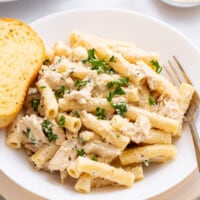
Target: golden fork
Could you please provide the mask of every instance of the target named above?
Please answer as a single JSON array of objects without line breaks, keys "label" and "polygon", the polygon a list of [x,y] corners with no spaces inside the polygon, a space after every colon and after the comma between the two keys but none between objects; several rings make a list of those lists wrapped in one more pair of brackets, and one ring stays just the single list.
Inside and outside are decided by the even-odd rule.
[{"label": "golden fork", "polygon": [[[188,123],[192,136],[196,154],[196,156],[198,167],[199,173],[200,171],[200,106],[199,108],[200,103],[200,99],[197,92],[195,91],[191,101],[190,106],[185,115],[184,121],[187,123]],[[193,85],[192,84],[192,83],[187,75],[184,70],[184,69],[178,60],[174,55],[173,58],[173,65],[171,61],[168,61],[168,65],[165,66],[165,70],[169,79],[177,86],[181,85],[179,84],[183,82]]]}]

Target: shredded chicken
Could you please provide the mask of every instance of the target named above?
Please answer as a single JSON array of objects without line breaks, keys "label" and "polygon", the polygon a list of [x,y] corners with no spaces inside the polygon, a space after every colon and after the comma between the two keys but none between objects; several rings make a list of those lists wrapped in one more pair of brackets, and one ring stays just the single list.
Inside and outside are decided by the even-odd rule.
[{"label": "shredded chicken", "polygon": [[137,143],[139,143],[144,139],[142,138],[147,138],[150,133],[151,126],[150,122],[148,118],[143,116],[139,116],[138,118],[137,116],[136,122],[135,120],[133,134],[131,138],[131,140]]},{"label": "shredded chicken", "polygon": [[63,142],[61,146],[51,160],[50,159],[49,165],[48,167],[50,171],[58,170],[61,171],[65,170],[70,164],[71,163],[76,159],[77,155],[76,147],[77,149],[79,146],[77,139],[71,139],[73,140],[68,140]]},{"label": "shredded chicken", "polygon": [[163,95],[161,95],[157,101],[157,103],[155,107],[154,105],[155,112],[156,112],[164,116],[169,117],[173,119],[180,120],[182,115],[179,105],[176,99],[171,98],[167,97],[166,97]]},{"label": "shredded chicken", "polygon": [[119,155],[120,155],[121,151],[117,148],[116,148],[113,146],[109,144],[96,140],[97,141],[90,142],[86,144],[83,148],[87,154],[94,154],[98,155],[103,158],[104,158],[110,162]]},{"label": "shredded chicken", "polygon": [[28,115],[24,116],[20,121],[19,126],[20,131],[24,134],[23,135],[22,143],[27,144],[31,144],[35,147],[33,148],[36,149],[40,148],[43,144],[47,144],[49,142],[47,138],[43,132],[42,129],[41,125],[42,121],[42,118],[37,117],[35,114],[33,114],[29,116]]}]

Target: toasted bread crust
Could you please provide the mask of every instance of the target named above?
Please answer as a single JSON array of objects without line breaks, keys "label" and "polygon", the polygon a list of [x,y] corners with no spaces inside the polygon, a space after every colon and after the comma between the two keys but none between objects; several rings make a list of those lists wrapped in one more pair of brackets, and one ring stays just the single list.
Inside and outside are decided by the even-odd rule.
[{"label": "toasted bread crust", "polygon": [[22,107],[26,94],[28,88],[34,79],[37,75],[40,68],[45,57],[45,47],[43,42],[34,30],[28,25],[21,21],[11,18],[0,18],[0,48],[2,53],[0,56],[0,94],[0,128],[8,126],[10,122],[14,119]]}]

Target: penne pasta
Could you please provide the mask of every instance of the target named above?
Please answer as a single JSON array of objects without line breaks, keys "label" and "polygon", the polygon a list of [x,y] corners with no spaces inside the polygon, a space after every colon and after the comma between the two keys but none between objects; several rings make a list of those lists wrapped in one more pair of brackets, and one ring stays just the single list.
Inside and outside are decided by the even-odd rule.
[{"label": "penne pasta", "polygon": [[83,173],[79,178],[75,185],[75,190],[79,191],[77,192],[85,193],[89,193],[91,189],[92,178],[94,178],[90,175],[85,173]]},{"label": "penne pasta", "polygon": [[70,130],[71,132],[76,133],[80,130],[81,126],[81,120],[79,118],[70,116],[66,114],[62,113],[59,113],[57,117],[57,120],[60,125],[61,123],[61,126],[66,128]]},{"label": "penne pasta", "polygon": [[[57,116],[58,110],[58,106],[54,93],[50,87],[48,85],[44,79],[40,79],[36,84],[38,89],[41,94],[41,98],[43,98],[44,102],[45,113],[45,117],[49,119],[50,118],[55,118]],[[48,100],[51,99],[51,101]]]},{"label": "penne pasta", "polygon": [[138,132],[138,125],[128,121],[127,119],[123,118],[118,115],[114,115],[111,121],[112,126],[114,130],[120,131],[120,133],[125,135],[129,137],[132,141],[137,143],[156,144],[171,144],[172,138],[172,134],[163,132],[163,131],[156,129],[151,129],[150,125],[149,127],[149,121],[143,121],[142,124],[143,122],[142,129],[139,122],[139,132],[142,132],[142,135],[141,133],[137,134]]},{"label": "penne pasta", "polygon": [[48,145],[46,145],[41,148],[30,157],[30,160],[33,162],[37,169],[41,169],[45,163],[51,159],[58,149],[58,146],[56,144],[52,143]]},{"label": "penne pasta", "polygon": [[180,122],[176,120],[166,117],[165,117],[154,112],[150,112],[146,110],[134,106],[130,106],[128,109],[128,110],[126,113],[126,117],[133,121],[135,121],[138,116],[141,115],[146,117],[150,120],[152,127],[157,128],[169,133],[174,133],[175,135],[178,131],[180,126]]},{"label": "penne pasta", "polygon": [[184,83],[183,82],[180,86],[179,90],[180,96],[179,100],[178,101],[181,111],[184,113],[186,112],[188,108],[192,98],[194,91],[194,87],[188,84]]},{"label": "penne pasta", "polygon": [[20,122],[20,118],[21,119],[23,115],[23,111],[21,111],[17,116],[10,126],[8,127],[6,139],[6,144],[10,147],[16,149],[22,148],[21,147],[22,139],[22,135],[18,127],[17,128],[17,124]]},{"label": "penne pasta", "polygon": [[110,48],[115,52],[122,54],[125,59],[132,63],[136,63],[138,61],[142,60],[148,63],[150,63],[151,60],[159,60],[159,54],[155,52],[148,52],[138,48],[135,45],[127,43],[119,42],[120,41],[107,40],[103,38],[97,37],[93,35],[90,35],[78,32],[72,32],[71,36],[70,37],[70,42],[72,46],[87,46],[88,48],[89,41],[94,42],[102,42]]},{"label": "penne pasta", "polygon": [[126,171],[121,168],[116,168],[104,163],[102,163],[90,160],[90,159],[82,157],[78,157],[74,165],[74,171],[77,171],[72,173],[71,173],[70,169],[68,172],[73,178],[75,173],[76,174],[75,179],[78,175],[78,177],[83,173],[87,173],[93,176],[107,179],[122,185],[129,187],[134,183],[135,178],[134,174]]},{"label": "penne pasta", "polygon": [[[178,88],[161,74],[162,67],[159,63],[159,53],[150,52],[137,48],[132,44],[115,41],[77,32],[73,32],[70,36],[70,47],[61,41],[56,42],[52,49],[48,50],[46,58],[36,79],[28,91],[23,110],[8,129],[6,141],[7,145],[17,149],[23,147],[28,157],[36,169],[59,174],[61,184],[69,184],[74,183],[74,189],[81,193],[89,193],[94,188],[110,186],[115,187],[123,186],[130,187],[137,181],[144,179],[144,165],[149,166],[149,162],[161,163],[170,161],[176,157],[176,148],[173,144],[173,136],[181,136],[184,115],[190,105],[194,91],[193,86],[183,83]],[[68,177],[75,179],[68,182]]]},{"label": "penne pasta", "polygon": [[150,134],[146,137],[144,137],[142,141],[141,142],[141,143],[150,144],[171,144],[172,142],[172,135],[170,133],[166,133],[157,129],[151,129]]},{"label": "penne pasta", "polygon": [[90,112],[94,112],[98,106],[106,110],[107,112],[114,113],[114,110],[108,101],[104,98],[92,98],[85,102],[87,103],[83,104],[80,104],[75,101],[69,100],[68,99],[67,95],[65,98],[59,100],[59,109],[62,111],[66,111],[81,110],[85,110]]},{"label": "penne pasta", "polygon": [[107,121],[99,120],[97,119],[90,114],[86,113],[87,112],[82,112],[81,115],[81,119],[84,125],[84,126],[93,131],[109,143],[110,143],[119,148],[123,150],[127,145],[129,142],[130,141],[128,137],[124,136],[117,132],[115,132],[113,131],[111,126],[107,123],[105,122]]},{"label": "penne pasta", "polygon": [[176,154],[176,148],[172,145],[156,144],[154,145],[148,145],[140,147],[137,147],[125,150],[119,157],[122,165],[127,165],[133,163],[141,163],[146,161],[151,162],[166,162],[174,158]]}]

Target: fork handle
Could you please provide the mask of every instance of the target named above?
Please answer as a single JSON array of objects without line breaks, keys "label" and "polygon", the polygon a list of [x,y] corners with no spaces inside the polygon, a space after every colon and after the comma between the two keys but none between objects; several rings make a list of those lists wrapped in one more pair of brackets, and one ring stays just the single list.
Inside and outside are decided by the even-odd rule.
[{"label": "fork handle", "polygon": [[191,131],[194,145],[195,149],[196,156],[198,167],[199,173],[200,171],[200,111],[199,113],[200,108],[198,108],[196,118],[194,122],[195,123],[190,123],[189,121],[189,126]]}]

